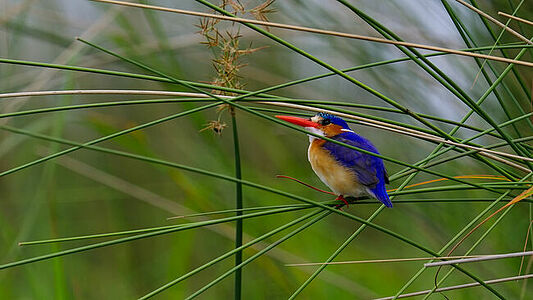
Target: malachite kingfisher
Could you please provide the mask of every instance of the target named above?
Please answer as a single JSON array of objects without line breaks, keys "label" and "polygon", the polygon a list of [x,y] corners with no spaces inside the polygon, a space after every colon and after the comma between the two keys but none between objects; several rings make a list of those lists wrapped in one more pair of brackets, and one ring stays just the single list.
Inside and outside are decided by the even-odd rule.
[{"label": "malachite kingfisher", "polygon": [[[349,204],[343,196],[359,197],[369,195],[379,200],[387,207],[393,207],[384,185],[389,183],[388,176],[382,159],[314,136],[309,134],[310,144],[308,150],[308,156],[312,169],[318,176],[334,193],[338,195],[337,199]],[[375,146],[368,140],[352,131],[344,120],[331,114],[322,112],[308,119],[290,116],[275,116],[280,119],[303,127],[310,132],[374,153],[379,154]]]}]

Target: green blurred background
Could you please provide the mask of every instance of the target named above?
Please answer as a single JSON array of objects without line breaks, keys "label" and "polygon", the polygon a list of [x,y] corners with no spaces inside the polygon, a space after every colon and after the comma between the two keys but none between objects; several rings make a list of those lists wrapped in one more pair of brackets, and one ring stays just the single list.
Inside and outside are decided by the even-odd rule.
[{"label": "green blurred background", "polygon": [[[235,184],[198,174],[88,150],[82,150],[0,178],[0,264],[84,245],[89,241],[18,247],[17,242],[116,231],[196,221],[203,218],[167,221],[167,217],[192,213],[235,208]],[[0,0],[0,57],[148,74],[144,71],[74,40],[78,36],[181,79],[210,83],[216,76],[212,63],[216,51],[205,46],[195,17],[74,0],[22,1]],[[0,271],[0,299],[128,299],[138,297],[234,248],[234,223],[227,223],[135,241]],[[234,147],[229,113],[221,113],[221,120],[229,125],[220,136],[202,128],[219,116],[213,108],[107,141],[98,145],[234,176]],[[288,297],[317,267],[286,267],[287,263],[324,261],[360,224],[339,216],[331,215],[251,263],[243,269],[243,299],[283,299]],[[307,163],[307,136],[237,109],[243,178],[318,201],[332,198],[275,176],[283,173],[324,188]],[[202,105],[195,103],[168,103],[111,107],[49,113],[0,119],[1,124],[82,142]],[[415,111],[457,121],[467,112],[467,107],[414,63],[405,62],[353,72],[352,76]],[[301,295],[300,299],[367,299],[395,294],[420,268],[421,262],[329,266]],[[490,203],[402,203],[381,213],[374,222],[437,251]],[[457,49],[466,48],[440,1],[365,1],[349,1],[409,41]],[[122,77],[0,63],[0,87],[3,92],[82,89],[128,89],[188,91],[176,85]],[[240,44],[264,48],[243,57],[240,81],[248,91],[323,73],[327,70],[243,26]],[[272,32],[336,67],[345,68],[404,56],[393,46],[271,28]],[[335,1],[276,1],[268,17],[271,21],[375,36],[379,35],[361,19]],[[331,77],[272,92],[283,97],[340,101],[389,107],[386,103],[341,78]],[[425,252],[368,227],[335,260],[427,257]],[[530,205],[522,204],[514,208],[475,250],[476,255],[522,251],[530,218]],[[427,156],[436,145],[403,135],[354,124],[351,128],[372,140],[382,154],[411,164]],[[7,170],[68,147],[4,131],[0,133],[1,171]],[[2,113],[56,106],[152,98],[144,96],[116,95],[73,95],[11,98],[0,101]],[[481,77],[473,83],[479,69],[470,57],[442,56],[431,60],[476,100],[489,86]],[[155,299],[182,299],[230,268],[234,259],[227,259],[161,293]],[[521,258],[471,264],[468,269],[485,280],[517,275]],[[245,242],[305,214],[296,212],[250,219],[244,221]],[[431,169],[451,175],[496,174],[484,165],[467,156]],[[463,190],[400,196],[395,199],[495,199],[495,195],[485,191]],[[480,46],[494,44],[477,15],[449,0]],[[244,207],[292,204],[296,201],[244,186]],[[200,299],[227,299],[233,297],[233,276],[205,292]],[[494,296],[480,287],[445,293],[451,299],[489,299]],[[511,12],[519,1],[480,1],[482,9],[494,16],[499,11]],[[419,126],[417,122],[404,115],[357,108],[355,111]],[[492,94],[482,106],[498,123],[508,120]],[[407,289],[415,291],[433,288],[435,270],[428,270]],[[523,282],[510,282],[494,286],[509,299],[519,299]],[[150,4],[200,11],[209,10],[194,1],[161,1]],[[506,77],[506,86],[529,112],[529,102],[513,77]],[[351,205],[346,211],[366,219],[378,206],[378,202],[368,205]],[[531,90],[531,68],[515,67]],[[464,283],[472,280],[456,272],[444,285]],[[518,15],[532,19],[532,7],[526,3]],[[467,124],[487,129],[487,124],[473,116]],[[476,232],[456,254],[467,249],[482,232]],[[500,140],[484,136],[475,142],[489,145]],[[390,175],[404,167],[386,162]],[[437,178],[420,173],[412,183]],[[220,22],[220,30],[235,30],[231,23]],[[266,245],[262,244],[257,248],[244,251],[245,259]],[[504,34],[501,43],[516,42],[516,38]],[[528,38],[533,33],[532,26],[519,31]],[[457,137],[471,137],[472,131],[460,130]],[[245,7],[258,6],[262,1],[246,1]],[[450,125],[435,123],[446,132],[454,128]],[[497,72],[503,71],[504,64],[491,63]],[[532,135],[528,128],[520,127],[522,136]],[[530,51],[521,60],[532,61]],[[402,181],[394,181],[389,187],[397,187]],[[530,284],[525,291],[531,295],[533,291]],[[510,58],[519,50],[509,50]],[[436,293],[431,299],[443,298]]]}]

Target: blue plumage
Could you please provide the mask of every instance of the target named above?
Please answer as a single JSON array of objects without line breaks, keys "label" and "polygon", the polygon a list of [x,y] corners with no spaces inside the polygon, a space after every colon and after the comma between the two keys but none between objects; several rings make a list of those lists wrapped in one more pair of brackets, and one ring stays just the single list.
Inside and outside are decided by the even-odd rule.
[{"label": "blue plumage", "polygon": [[[367,154],[330,142],[326,142],[323,146],[340,164],[354,171],[360,183],[366,187],[370,193],[388,207],[393,207],[385,188],[385,183],[388,183],[388,177],[383,162],[380,158]],[[378,154],[380,154],[372,143],[363,137],[351,131],[347,131],[331,138],[337,141]]]},{"label": "blue plumage", "polygon": [[334,124],[341,126],[346,129],[350,129],[348,125],[342,118],[332,115],[328,113],[321,112],[316,115],[325,120],[327,120],[331,123]]}]

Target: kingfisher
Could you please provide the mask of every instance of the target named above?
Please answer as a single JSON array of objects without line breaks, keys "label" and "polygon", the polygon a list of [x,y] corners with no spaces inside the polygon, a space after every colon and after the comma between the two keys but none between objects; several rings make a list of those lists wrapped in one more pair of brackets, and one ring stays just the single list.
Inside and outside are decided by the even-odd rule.
[{"label": "kingfisher", "polygon": [[[348,206],[345,196],[359,197],[368,195],[380,201],[387,207],[393,207],[384,185],[390,182],[382,159],[314,136],[309,134],[308,159],[314,172],[337,196],[336,200],[342,201]],[[309,132],[374,153],[379,154],[378,150],[370,141],[354,132],[343,119],[331,114],[322,112],[308,119],[291,116],[275,116],[280,119],[303,127]]]}]

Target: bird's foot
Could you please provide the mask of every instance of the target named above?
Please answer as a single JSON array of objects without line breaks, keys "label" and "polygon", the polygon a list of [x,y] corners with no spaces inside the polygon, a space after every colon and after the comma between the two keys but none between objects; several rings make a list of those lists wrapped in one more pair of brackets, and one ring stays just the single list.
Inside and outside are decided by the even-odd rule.
[{"label": "bird's foot", "polygon": [[336,199],[336,200],[341,201],[345,202],[344,203],[344,204],[340,204],[336,206],[336,208],[341,209],[345,204],[348,209],[349,205],[348,201],[344,198],[344,196],[343,195],[339,195]]}]

